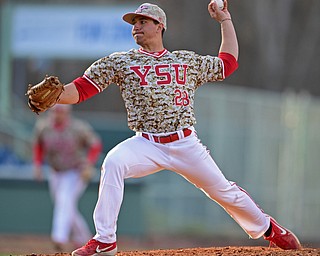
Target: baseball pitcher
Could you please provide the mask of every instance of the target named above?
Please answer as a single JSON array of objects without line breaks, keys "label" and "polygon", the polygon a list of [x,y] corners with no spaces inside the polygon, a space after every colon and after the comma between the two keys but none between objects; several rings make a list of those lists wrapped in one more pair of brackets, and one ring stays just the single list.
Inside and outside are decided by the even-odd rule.
[{"label": "baseball pitcher", "polygon": [[[238,44],[236,34],[226,0],[223,8],[219,8],[216,2],[212,1],[208,4],[208,11],[211,17],[218,22],[221,28],[221,45],[217,56],[203,56],[191,51],[168,51],[163,44],[163,34],[168,30],[165,12],[157,5],[146,3],[140,5],[136,11],[124,15],[122,19],[132,25],[132,35],[139,48],[123,52],[117,52],[96,61],[78,78],[63,87],[57,95],[56,102],[63,104],[77,104],[107,89],[111,83],[118,85],[127,110],[128,126],[137,134],[114,147],[106,156],[102,166],[99,196],[94,212],[95,236],[84,246],[72,252],[72,256],[97,255],[115,255],[117,251],[116,224],[124,193],[124,180],[130,178],[138,178],[158,172],[165,169],[178,173],[201,190],[210,198],[221,206],[243,229],[253,239],[263,237],[282,249],[300,249],[300,242],[293,233],[278,224],[275,219],[263,212],[243,189],[239,187],[233,182],[226,179],[203,144],[197,136],[194,126],[196,121],[194,113],[194,98],[196,90],[204,83],[222,81],[238,68]],[[29,105],[43,112],[43,104],[29,93]]]}]

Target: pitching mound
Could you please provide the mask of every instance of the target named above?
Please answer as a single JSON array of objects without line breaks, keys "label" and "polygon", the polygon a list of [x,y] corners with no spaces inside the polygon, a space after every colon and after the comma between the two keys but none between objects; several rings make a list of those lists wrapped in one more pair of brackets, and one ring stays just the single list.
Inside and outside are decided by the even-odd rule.
[{"label": "pitching mound", "polygon": [[[194,248],[186,249],[164,250],[136,251],[121,251],[117,253],[117,256],[170,256],[174,255],[183,256],[231,256],[237,255],[244,256],[277,256],[275,255],[284,256],[306,256],[304,255],[313,256],[320,256],[320,249],[305,248],[301,250],[295,251],[285,251],[277,248],[257,247],[215,247],[211,248]],[[56,254],[47,255],[43,254],[30,254],[26,256],[70,256],[70,254],[64,253],[58,253]]]}]

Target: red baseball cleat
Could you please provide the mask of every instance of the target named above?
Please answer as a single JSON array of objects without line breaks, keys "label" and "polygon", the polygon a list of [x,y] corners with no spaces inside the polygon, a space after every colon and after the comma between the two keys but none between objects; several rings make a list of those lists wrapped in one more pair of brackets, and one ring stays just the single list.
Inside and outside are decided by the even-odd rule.
[{"label": "red baseball cleat", "polygon": [[264,236],[264,239],[270,241],[270,246],[275,245],[285,250],[296,250],[301,249],[301,245],[297,237],[289,230],[283,227],[276,222],[274,218],[270,218],[270,222],[272,226],[271,234],[268,237]]},{"label": "red baseball cleat", "polygon": [[112,243],[103,243],[98,241],[94,239],[90,239],[87,244],[76,250],[72,252],[72,256],[98,256],[103,255],[114,256],[117,252],[117,246],[116,242]]}]

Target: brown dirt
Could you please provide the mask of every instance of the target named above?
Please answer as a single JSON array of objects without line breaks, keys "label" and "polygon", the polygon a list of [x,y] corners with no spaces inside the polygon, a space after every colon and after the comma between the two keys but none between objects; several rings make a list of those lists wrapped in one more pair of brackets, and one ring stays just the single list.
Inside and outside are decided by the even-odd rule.
[{"label": "brown dirt", "polygon": [[[287,256],[291,255],[296,256],[320,256],[320,249],[317,243],[309,246],[305,244],[304,248],[302,250],[292,251],[286,251],[276,248],[269,248],[264,243],[261,245],[256,245],[253,243],[258,241],[249,240],[252,244],[244,244],[243,241],[234,241],[232,246],[227,246],[221,242],[219,245],[216,240],[215,247],[208,247],[207,245],[213,243],[205,243],[197,242],[199,248],[194,248],[194,243],[188,243],[186,238],[180,240],[174,239],[176,243],[171,243],[167,240],[158,239],[145,241],[122,238],[119,241],[121,245],[117,254],[117,256],[170,256],[174,255],[183,256],[229,256],[233,255],[248,256]],[[55,250],[49,237],[45,235],[0,235],[0,256],[22,255],[27,256],[70,256],[70,253],[59,253]],[[69,252],[76,248],[71,244],[62,251]],[[179,244],[184,248],[177,248],[175,244]],[[165,249],[155,249],[153,248],[167,248]]]},{"label": "brown dirt", "polygon": [[[305,248],[301,250],[293,251],[285,251],[277,248],[257,247],[217,247],[213,248],[194,248],[186,249],[164,250],[136,251],[125,251],[117,253],[117,256],[170,256],[174,255],[187,256],[224,256],[244,255],[247,256],[289,256],[301,256],[310,255],[308,256],[320,255],[320,249]],[[50,256],[70,256],[70,254],[66,253],[59,253],[55,254],[51,254]],[[30,254],[29,256],[49,256],[44,254]]]}]

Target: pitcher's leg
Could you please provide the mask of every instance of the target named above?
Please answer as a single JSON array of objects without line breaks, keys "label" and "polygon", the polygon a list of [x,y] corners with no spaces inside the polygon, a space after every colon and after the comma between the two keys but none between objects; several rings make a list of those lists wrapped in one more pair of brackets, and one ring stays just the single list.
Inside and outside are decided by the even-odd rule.
[{"label": "pitcher's leg", "polygon": [[255,203],[247,193],[233,182],[226,181],[222,181],[222,182],[213,186],[205,187],[200,187],[210,198],[214,200],[224,208],[228,213],[244,230],[251,238],[256,239],[261,237],[267,230],[270,224],[270,217],[264,213]]},{"label": "pitcher's leg", "polygon": [[[294,250],[301,249],[301,245],[298,238],[296,237],[294,233],[277,223],[275,219],[263,213],[244,190],[232,182],[225,182],[212,187],[204,187],[202,188],[206,193],[220,204],[238,223],[249,235],[252,238],[256,239],[262,236],[272,244],[286,250]],[[268,234],[265,232],[268,231]]]},{"label": "pitcher's leg", "polygon": [[[118,169],[116,166],[110,168],[110,164],[108,162],[102,167],[101,174],[101,178],[99,190],[99,195],[97,203],[95,208],[93,217],[96,231],[94,238],[102,242],[107,243],[111,243],[116,241],[116,224],[118,217],[123,198],[124,186],[124,180],[123,171],[120,166]],[[115,180],[119,180],[116,184]]]},{"label": "pitcher's leg", "polygon": [[161,162],[160,151],[155,148],[150,142],[141,137],[134,136],[118,145],[108,153],[102,166],[98,200],[94,212],[94,220],[96,231],[95,239],[105,243],[112,243],[116,241],[116,225],[123,197],[124,189],[124,179],[132,177],[141,177],[158,171],[162,169],[155,159],[160,159],[157,161]]},{"label": "pitcher's leg", "polygon": [[270,223],[269,217],[262,212],[262,211],[244,190],[240,188],[234,183],[227,180],[203,145],[194,138],[190,138],[190,146],[185,145],[181,150],[178,143],[176,148],[178,152],[174,152],[179,155],[179,151],[181,151],[181,158],[177,157],[174,165],[175,171],[179,173],[192,183],[203,191],[210,198],[220,204],[239,225],[253,238],[260,238],[268,228]]}]

